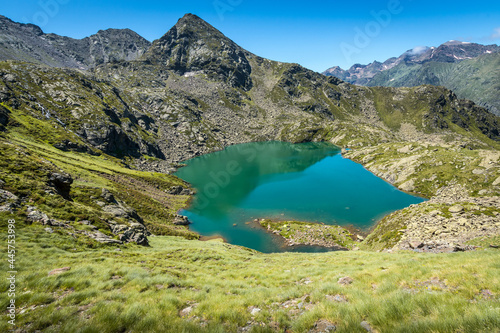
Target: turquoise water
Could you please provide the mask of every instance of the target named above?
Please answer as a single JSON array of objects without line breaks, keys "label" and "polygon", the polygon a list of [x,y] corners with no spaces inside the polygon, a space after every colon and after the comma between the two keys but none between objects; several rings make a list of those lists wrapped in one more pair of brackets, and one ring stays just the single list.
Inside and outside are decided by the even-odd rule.
[{"label": "turquoise water", "polygon": [[221,236],[230,243],[244,246],[263,252],[301,251],[308,252],[328,251],[329,249],[308,246],[291,248],[284,247],[277,237],[257,227],[255,223],[247,223],[259,218],[306,221],[346,226],[351,225],[358,228],[366,229],[372,226],[382,217],[397,210],[425,200],[400,191],[390,184],[375,176],[360,165],[342,157],[337,146],[326,143],[311,143],[293,144],[282,142],[261,142],[236,145],[221,151],[187,160],[185,167],[181,168],[176,175],[196,187],[197,193],[190,207],[182,212],[194,223],[189,228],[205,236]]}]

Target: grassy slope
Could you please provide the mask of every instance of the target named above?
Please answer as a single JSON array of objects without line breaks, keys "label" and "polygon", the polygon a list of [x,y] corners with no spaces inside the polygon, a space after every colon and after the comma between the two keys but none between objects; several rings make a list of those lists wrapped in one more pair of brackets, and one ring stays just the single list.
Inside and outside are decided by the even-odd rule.
[{"label": "grassy slope", "polygon": [[[103,232],[109,234],[109,228],[101,221],[113,219],[119,222],[121,221],[105,214],[96,203],[101,193],[101,188],[108,188],[119,199],[137,211],[150,231],[156,234],[183,236],[189,238],[199,237],[184,227],[171,225],[175,213],[186,204],[188,197],[168,195],[164,192],[172,186],[186,185],[176,177],[164,174],[137,171],[127,168],[122,161],[107,155],[94,156],[83,153],[63,152],[43,142],[27,138],[21,134],[11,133],[8,138],[0,140],[1,167],[0,178],[6,182],[5,189],[15,194],[30,205],[34,205],[53,218],[64,221],[77,222],[81,220],[90,220]],[[68,173],[74,178],[70,193],[72,201],[64,200],[60,195],[50,195],[46,192],[49,173],[59,171],[60,169]],[[25,208],[24,204],[18,213],[23,214]]]},{"label": "grassy slope", "polygon": [[[48,332],[226,332],[255,323],[254,332],[266,332],[279,327],[279,331],[306,332],[321,318],[336,324],[338,332],[363,332],[360,323],[365,320],[380,332],[494,332],[500,329],[499,298],[500,289],[498,251],[493,249],[466,253],[440,254],[349,252],[318,254],[303,254],[289,253],[268,255],[217,242],[189,241],[174,237],[153,237],[149,248],[130,245],[117,252],[112,246],[93,250],[65,235],[46,233],[40,225],[27,226],[18,218],[17,223],[17,266],[19,271],[17,283],[17,327],[29,331],[42,330]],[[341,303],[328,300],[326,295],[345,295],[349,302]],[[59,275],[47,276],[50,270],[70,266],[69,271]],[[341,286],[336,280],[349,275],[354,281],[351,285]],[[180,311],[195,303],[193,311],[185,318],[181,318]],[[1,293],[0,306],[5,307],[8,301],[6,293]],[[253,305],[261,310],[253,319],[250,310]],[[3,213],[1,226],[5,231],[8,214]],[[5,331],[11,327],[2,319],[0,330]],[[0,283],[2,290],[8,289],[4,278]],[[2,245],[6,243],[6,233],[1,234]],[[2,271],[8,270],[3,259]],[[303,309],[297,308],[301,301]]]}]

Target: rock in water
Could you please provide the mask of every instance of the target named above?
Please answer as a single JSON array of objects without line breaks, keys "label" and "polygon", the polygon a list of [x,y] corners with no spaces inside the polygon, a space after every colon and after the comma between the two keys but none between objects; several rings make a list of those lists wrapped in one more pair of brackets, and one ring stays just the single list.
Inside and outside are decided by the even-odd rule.
[{"label": "rock in water", "polygon": [[176,215],[173,222],[174,225],[187,225],[191,224],[191,223],[187,217],[182,215]]}]

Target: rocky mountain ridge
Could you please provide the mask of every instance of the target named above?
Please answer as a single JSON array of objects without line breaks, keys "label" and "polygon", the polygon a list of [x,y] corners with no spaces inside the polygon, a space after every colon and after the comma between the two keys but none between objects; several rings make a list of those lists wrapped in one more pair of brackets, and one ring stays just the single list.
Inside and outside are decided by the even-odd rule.
[{"label": "rocky mountain ridge", "polygon": [[356,64],[345,70],[337,66],[330,68],[322,73],[328,76],[334,76],[353,84],[362,85],[369,85],[371,79],[379,73],[393,68],[402,63],[409,65],[422,64],[429,62],[457,63],[463,60],[472,59],[484,54],[490,54],[500,51],[500,46],[494,44],[488,45],[456,41],[449,41],[437,47],[420,46],[407,51],[398,57],[393,57],[388,59],[382,63],[377,61],[366,65]]},{"label": "rocky mountain ridge", "polygon": [[133,60],[141,56],[149,47],[151,43],[130,29],[113,29],[101,30],[91,36],[81,39],[76,39],[43,32],[41,28],[35,25],[17,23],[5,17],[0,15],[0,61],[7,60],[15,60],[47,65],[53,67],[88,69],[103,63],[125,60]]}]

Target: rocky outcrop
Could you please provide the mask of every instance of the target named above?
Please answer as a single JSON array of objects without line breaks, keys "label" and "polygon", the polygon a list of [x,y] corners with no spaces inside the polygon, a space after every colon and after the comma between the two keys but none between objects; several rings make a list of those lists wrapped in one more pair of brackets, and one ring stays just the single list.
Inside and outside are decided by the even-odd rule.
[{"label": "rocky outcrop", "polygon": [[440,190],[437,195],[427,202],[411,208],[405,212],[405,229],[398,244],[393,248],[398,249],[412,249],[418,251],[436,251],[440,252],[451,251],[463,251],[475,248],[468,246],[466,242],[476,239],[500,234],[500,197],[469,197],[466,190],[460,186],[451,186]]},{"label": "rocky outcrop", "polygon": [[[10,192],[3,189],[1,189],[1,186],[0,187],[0,212],[14,212],[14,211],[18,206],[19,208],[20,201],[19,197]],[[3,185],[2,184],[2,181],[0,181],[0,185]]]},{"label": "rocky outcrop", "polygon": [[187,217],[182,215],[178,215],[178,214],[174,217],[173,224],[176,225],[181,225],[185,226],[191,224],[191,223]]},{"label": "rocky outcrop", "polygon": [[70,195],[71,185],[73,182],[73,178],[69,174],[62,172],[54,172],[49,175],[49,186],[53,186],[60,195],[66,199],[70,199]]},{"label": "rocky outcrop", "polygon": [[472,250],[477,247],[467,244],[471,240],[491,237],[500,234],[500,197],[496,196],[490,197],[470,197],[467,190],[463,186],[455,185],[450,185],[439,190],[437,194],[428,201],[396,212],[383,219],[366,240],[369,245],[378,242],[384,243],[386,249],[399,250],[411,250],[419,252],[448,252]]},{"label": "rocky outcrop", "polygon": [[144,246],[150,246],[147,237],[148,233],[144,225],[137,223],[132,223],[126,230],[119,234],[119,239],[123,242],[128,243],[132,242]]},{"label": "rocky outcrop", "polygon": [[85,153],[96,156],[100,155],[100,153],[95,151],[86,145],[80,144],[66,139],[62,141],[53,145],[54,147],[63,151],[71,151]]}]

